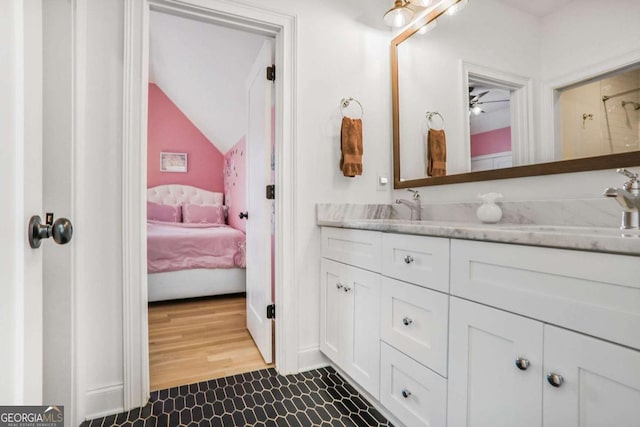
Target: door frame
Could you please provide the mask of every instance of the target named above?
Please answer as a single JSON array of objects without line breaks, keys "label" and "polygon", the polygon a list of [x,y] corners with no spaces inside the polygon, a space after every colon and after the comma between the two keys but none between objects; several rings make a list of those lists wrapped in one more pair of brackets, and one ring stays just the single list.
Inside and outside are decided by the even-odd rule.
[{"label": "door frame", "polygon": [[146,187],[148,66],[149,50],[149,11],[153,9],[199,20],[248,30],[275,37],[276,67],[279,71],[276,87],[276,184],[278,191],[276,202],[275,271],[276,283],[275,290],[278,307],[275,360],[277,370],[282,374],[296,373],[298,369],[297,353],[298,335],[296,301],[297,294],[295,265],[285,262],[295,258],[295,229],[296,207],[294,202],[296,169],[294,164],[296,131],[296,17],[238,3],[233,3],[222,0],[124,0],[123,132],[122,145],[123,155],[122,214],[123,310],[124,410],[146,405],[150,395],[147,310],[146,233]]}]

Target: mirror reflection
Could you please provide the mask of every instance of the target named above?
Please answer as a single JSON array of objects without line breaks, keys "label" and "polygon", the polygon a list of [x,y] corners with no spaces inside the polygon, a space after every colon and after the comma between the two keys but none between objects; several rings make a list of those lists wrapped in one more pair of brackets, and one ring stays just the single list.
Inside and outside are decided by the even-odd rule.
[{"label": "mirror reflection", "polygon": [[471,0],[453,16],[443,14],[421,31],[398,36],[393,42],[397,63],[394,85],[397,97],[394,137],[398,146],[395,163],[396,184],[439,175],[430,173],[430,132],[445,127],[446,176],[472,172],[638,151],[640,147],[640,53],[637,48],[640,37],[640,2],[633,0],[596,1],[592,0],[567,0],[552,2],[533,2],[521,0]]}]

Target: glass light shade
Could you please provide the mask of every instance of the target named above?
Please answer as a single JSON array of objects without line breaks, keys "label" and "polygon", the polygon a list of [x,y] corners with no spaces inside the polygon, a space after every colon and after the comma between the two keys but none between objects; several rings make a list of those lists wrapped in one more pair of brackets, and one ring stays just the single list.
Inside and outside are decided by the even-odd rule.
[{"label": "glass light shade", "polygon": [[402,0],[395,0],[394,7],[385,13],[384,18],[385,23],[390,26],[396,27],[400,27],[404,25],[410,21],[414,14],[412,10],[407,7],[407,3]]},{"label": "glass light shade", "polygon": [[473,106],[470,111],[475,115],[478,115],[483,112],[482,111],[481,107],[477,106]]}]

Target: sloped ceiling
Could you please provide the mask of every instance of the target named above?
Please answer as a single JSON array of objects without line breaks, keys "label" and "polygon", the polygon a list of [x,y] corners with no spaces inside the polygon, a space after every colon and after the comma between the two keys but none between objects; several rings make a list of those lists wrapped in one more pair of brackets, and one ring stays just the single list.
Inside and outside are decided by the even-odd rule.
[{"label": "sloped ceiling", "polygon": [[150,38],[149,77],[150,81],[157,84],[178,107],[194,124],[222,153],[226,153],[247,131],[246,78],[264,41],[272,41],[268,37],[158,12],[153,10],[150,15]]}]

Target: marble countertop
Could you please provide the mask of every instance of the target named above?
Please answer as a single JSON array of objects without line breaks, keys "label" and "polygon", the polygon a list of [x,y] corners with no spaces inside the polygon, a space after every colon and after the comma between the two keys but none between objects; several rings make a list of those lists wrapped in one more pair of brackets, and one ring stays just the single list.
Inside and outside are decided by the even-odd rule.
[{"label": "marble countertop", "polygon": [[[554,225],[524,224],[487,224],[468,222],[438,221],[412,221],[405,219],[389,219],[383,209],[377,208],[376,215],[365,215],[370,209],[361,209],[363,215],[354,215],[353,209],[336,209],[334,204],[328,210],[319,205],[317,221],[318,226],[325,226],[431,236],[538,246],[633,255],[640,256],[640,233],[623,234],[621,229],[610,227]],[[382,212],[382,218],[378,215]]]}]

